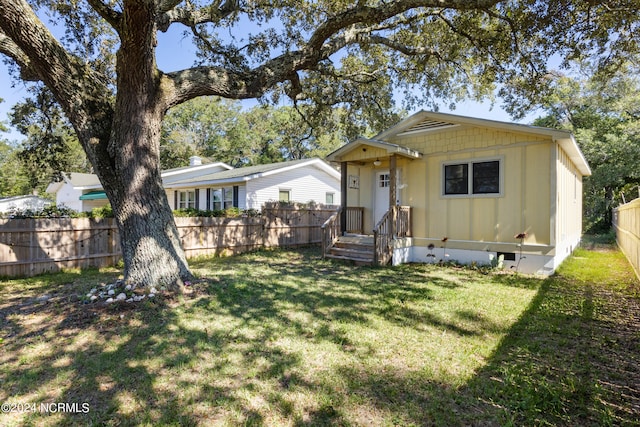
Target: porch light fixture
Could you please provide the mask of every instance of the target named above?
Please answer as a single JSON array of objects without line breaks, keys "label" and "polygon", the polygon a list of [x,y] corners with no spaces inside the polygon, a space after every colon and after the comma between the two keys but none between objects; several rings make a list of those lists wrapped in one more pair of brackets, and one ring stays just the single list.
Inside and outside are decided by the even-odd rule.
[{"label": "porch light fixture", "polygon": [[374,166],[379,166],[381,165],[381,161],[378,159],[377,159],[373,162]]}]

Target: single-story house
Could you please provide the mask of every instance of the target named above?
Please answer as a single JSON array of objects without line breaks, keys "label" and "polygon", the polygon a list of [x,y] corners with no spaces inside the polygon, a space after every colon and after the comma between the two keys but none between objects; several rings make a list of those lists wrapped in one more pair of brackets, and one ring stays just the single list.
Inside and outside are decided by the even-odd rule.
[{"label": "single-story house", "polygon": [[41,210],[53,203],[49,200],[36,195],[21,195],[23,196],[0,197],[0,213],[7,213],[19,210],[29,210],[34,211]]},{"label": "single-story house", "polygon": [[[203,164],[199,157],[195,156],[191,158],[189,166],[162,171],[163,184],[172,209],[194,208],[204,210],[215,210],[233,207],[260,210],[266,201],[308,202],[312,201],[325,204],[337,204],[340,199],[340,173],[325,161],[317,158],[299,160],[238,168],[234,168],[222,162]],[[79,211],[89,211],[94,208],[108,204],[108,200],[96,175],[77,173],[65,173],[61,182],[50,184],[46,192],[56,193],[56,202]]]},{"label": "single-story house", "polygon": [[572,134],[566,131],[433,112],[421,111],[372,138],[359,138],[331,153],[327,159],[341,166],[342,186],[340,238],[349,230],[360,230],[365,234],[374,234],[376,242],[371,261],[378,263],[391,263],[452,261],[488,264],[502,259],[506,268],[545,275],[551,274],[580,242],[582,233],[582,181],[591,171]]}]

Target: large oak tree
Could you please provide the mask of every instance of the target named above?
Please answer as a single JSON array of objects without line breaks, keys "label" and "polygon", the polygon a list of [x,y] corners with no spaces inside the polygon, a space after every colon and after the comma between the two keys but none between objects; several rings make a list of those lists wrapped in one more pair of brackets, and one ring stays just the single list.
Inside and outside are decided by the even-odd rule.
[{"label": "large oak tree", "polygon": [[[371,117],[383,116],[392,104],[391,92],[394,87],[406,88],[405,101],[432,105],[444,97],[450,100],[490,94],[498,84],[507,99],[516,100],[540,81],[551,48],[562,57],[627,49],[634,43],[633,26],[637,16],[637,1],[587,2],[580,1],[404,0],[393,1],[375,0],[269,0],[0,0],[0,52],[19,68],[19,79],[42,82],[54,95],[74,129],[111,202],[120,232],[126,279],[146,285],[163,284],[179,291],[182,282],[191,277],[160,177],[159,145],[162,119],[170,108],[196,97],[210,95],[233,99],[276,100],[283,95],[298,103],[318,106],[318,115],[330,107],[347,103],[366,109]],[[158,34],[176,26],[181,26],[192,36],[200,58],[192,68],[181,70],[159,70],[156,61]]]}]

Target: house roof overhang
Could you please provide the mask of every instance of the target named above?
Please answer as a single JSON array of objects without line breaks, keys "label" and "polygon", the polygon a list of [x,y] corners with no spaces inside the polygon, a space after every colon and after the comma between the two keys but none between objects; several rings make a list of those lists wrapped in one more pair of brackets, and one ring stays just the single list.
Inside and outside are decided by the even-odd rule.
[{"label": "house roof overhang", "polygon": [[326,158],[331,162],[342,162],[349,153],[368,147],[378,148],[385,151],[388,156],[395,155],[411,159],[417,159],[422,158],[423,154],[415,150],[399,145],[375,139],[359,138],[351,142],[350,142],[329,154]]},{"label": "house roof overhang", "polygon": [[503,122],[494,120],[462,116],[447,113],[431,112],[422,110],[375,136],[375,140],[385,140],[400,136],[426,132],[441,131],[460,126],[470,126],[490,128],[513,132],[545,136],[549,137],[563,149],[583,176],[591,176],[591,170],[572,133],[567,131],[517,123]]},{"label": "house roof overhang", "polygon": [[240,184],[256,179],[273,175],[300,168],[309,167],[313,167],[322,171],[339,181],[341,173],[320,158],[312,158],[262,165],[252,166],[225,171],[183,180],[175,181],[170,184],[165,184],[165,189],[170,189],[187,188],[197,186]]}]

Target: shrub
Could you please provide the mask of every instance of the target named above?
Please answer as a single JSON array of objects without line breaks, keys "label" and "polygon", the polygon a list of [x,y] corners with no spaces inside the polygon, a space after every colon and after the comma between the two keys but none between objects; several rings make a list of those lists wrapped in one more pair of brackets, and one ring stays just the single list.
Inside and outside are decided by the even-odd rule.
[{"label": "shrub", "polygon": [[46,218],[73,218],[81,216],[78,212],[63,205],[58,206],[52,205],[37,210],[25,209],[15,209],[3,215],[5,217],[12,219]]}]

